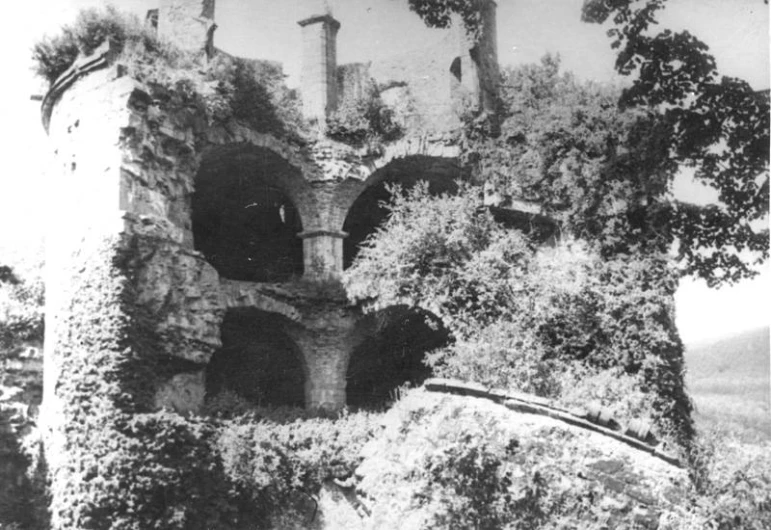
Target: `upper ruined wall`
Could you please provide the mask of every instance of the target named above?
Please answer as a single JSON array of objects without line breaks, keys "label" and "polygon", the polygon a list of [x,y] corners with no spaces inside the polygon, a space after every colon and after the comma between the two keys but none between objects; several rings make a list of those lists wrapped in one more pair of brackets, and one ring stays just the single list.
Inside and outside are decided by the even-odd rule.
[{"label": "upper ruined wall", "polygon": [[[376,89],[386,105],[393,109],[397,119],[408,133],[443,132],[452,131],[460,126],[459,114],[469,112],[493,110],[497,92],[498,70],[496,43],[496,3],[490,0],[483,11],[484,31],[476,42],[469,37],[459,18],[454,19],[451,28],[433,43],[416,50],[374,62],[338,66],[336,41],[341,25],[330,13],[311,13],[298,23],[300,27],[298,38],[302,39],[302,73],[300,93],[303,104],[303,113],[308,120],[323,125],[325,117],[336,111],[347,100],[363,98],[371,88]],[[213,46],[215,0],[162,0],[158,12],[158,33],[160,38],[188,51],[204,50],[211,54]]]},{"label": "upper ruined wall", "polygon": [[159,36],[164,40],[186,51],[193,51],[211,49],[213,42],[215,7],[215,0],[160,0],[158,11],[157,28]]}]

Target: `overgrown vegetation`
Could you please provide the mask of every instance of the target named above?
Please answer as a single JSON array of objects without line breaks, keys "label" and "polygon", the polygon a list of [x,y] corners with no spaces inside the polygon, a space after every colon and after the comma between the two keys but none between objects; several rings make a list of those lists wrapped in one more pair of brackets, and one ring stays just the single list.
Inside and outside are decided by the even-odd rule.
[{"label": "overgrown vegetation", "polygon": [[276,414],[263,411],[262,419],[259,412],[236,417],[222,424],[217,444],[226,475],[234,486],[234,498],[240,507],[241,516],[268,527],[271,523],[293,519],[298,526],[308,526],[312,517],[297,511],[297,503],[303,500],[313,503],[324,483],[333,479],[348,479],[362,459],[361,448],[377,431],[377,417],[367,413],[344,414],[338,418],[310,418],[303,414],[295,420],[285,410],[275,422]]},{"label": "overgrown vegetation", "polygon": [[[191,106],[202,111],[210,123],[224,123],[231,119],[243,122],[256,131],[268,133],[300,142],[312,134],[312,127],[301,115],[299,99],[295,91],[287,88],[281,67],[276,63],[235,58],[218,50],[210,60],[202,53],[184,52],[158,40],[155,31],[143,24],[137,17],[125,14],[111,6],[103,10],[89,9],[81,11],[73,23],[62,28],[61,34],[41,40],[33,49],[36,73],[52,83],[71,66],[79,54],[89,54],[108,39],[118,61],[127,66],[130,74],[149,85],[159,101],[183,107]],[[393,110],[383,103],[376,88],[371,86],[362,97],[345,100],[339,109],[328,118],[325,130],[327,137],[358,147],[367,145],[374,149],[385,143],[398,139],[404,131],[395,119]]]},{"label": "overgrown vegetation", "polygon": [[700,433],[695,445],[690,466],[692,480],[686,497],[680,505],[673,507],[662,519],[662,528],[675,530],[686,529],[742,529],[759,530],[771,527],[771,462],[768,457],[771,446],[768,442],[755,444],[743,443],[721,429],[709,429]]},{"label": "overgrown vegetation", "polygon": [[19,274],[13,267],[6,265],[0,265],[0,361],[4,360],[6,356],[15,353],[17,349],[27,342],[42,342],[44,326],[43,316],[44,306],[44,287],[39,266],[36,271],[30,271],[29,275]]},{"label": "overgrown vegetation", "polygon": [[[617,53],[616,72],[631,78],[631,85],[622,91],[609,93],[577,86],[569,76],[556,77],[556,68],[545,63],[548,81],[537,68],[520,70],[515,76],[504,76],[504,86],[520,90],[504,90],[502,97],[510,115],[500,127],[472,127],[470,154],[487,166],[488,171],[518,180],[529,164],[540,176],[534,182],[549,213],[586,213],[570,227],[593,237],[615,233],[622,240],[606,241],[613,248],[630,244],[659,247],[678,243],[678,261],[684,273],[703,278],[711,286],[729,284],[758,274],[755,266],[768,260],[769,240],[766,220],[769,206],[769,92],[757,92],[744,80],[721,76],[707,45],[687,31],[656,30],[658,12],[666,7],[668,0],[585,0],[582,11],[583,21],[598,23],[613,22],[608,34]],[[447,27],[454,13],[461,17],[468,33],[475,35],[485,30],[481,12],[483,0],[409,0],[410,7],[431,27]],[[719,192],[719,203],[702,206],[677,201],[666,194],[682,166],[695,169],[695,179]]]},{"label": "overgrown vegetation", "polygon": [[384,104],[376,87],[372,86],[367,89],[366,93],[362,97],[345,99],[337,110],[327,118],[327,136],[335,140],[359,147],[367,144],[373,150],[383,144],[400,138],[404,132],[401,126],[395,119],[393,110]]},{"label": "overgrown vegetation", "polygon": [[18,525],[26,530],[47,529],[46,518],[45,461],[40,457],[39,432],[36,428],[36,411],[42,389],[42,381],[37,370],[42,360],[44,294],[40,258],[28,248],[27,260],[15,260],[9,248],[0,248],[5,263],[0,266],[0,459],[4,463],[0,468],[0,527]]},{"label": "overgrown vegetation", "polygon": [[[673,324],[672,297],[678,277],[665,251],[680,236],[685,267],[719,283],[749,274],[746,264],[722,253],[706,257],[690,253],[707,241],[720,241],[726,221],[737,221],[736,246],[767,254],[767,246],[747,227],[765,201],[761,192],[747,215],[736,212],[751,190],[732,196],[728,176],[755,171],[764,154],[716,180],[732,205],[728,212],[694,211],[666,202],[669,179],[676,165],[670,151],[673,123],[641,110],[618,113],[618,94],[559,74],[556,61],[547,58],[543,64],[506,73],[504,98],[509,110],[498,131],[469,120],[464,161],[505,194],[538,200],[567,236],[557,247],[538,251],[523,233],[503,228],[484,210],[478,187],[462,186],[458,196],[432,198],[424,186],[395,195],[388,223],[366,244],[346,279],[351,298],[373,307],[403,304],[432,312],[445,322],[457,341],[428,357],[435,373],[549,396],[568,406],[595,402],[610,407],[622,420],[650,416],[660,432],[690,446],[693,487],[681,506],[665,514],[663,525],[673,528],[765,528],[771,524],[770,471],[766,455],[694,438],[690,403],[683,389],[682,347]],[[277,527],[303,500],[312,499],[329,479],[349,477],[363,458],[361,447],[378,432],[377,418],[363,413],[324,420],[289,411],[254,411],[229,395],[210,405],[210,412],[228,411],[228,418],[185,418],[168,412],[152,412],[152,389],[162,375],[155,361],[159,350],[149,318],[133,305],[132,261],[117,241],[101,241],[82,247],[82,267],[71,272],[72,298],[60,316],[72,332],[58,346],[63,377],[56,388],[62,404],[56,468],[51,476],[53,528],[167,529]],[[399,468],[380,468],[366,477],[390,501],[385,507],[425,510],[425,528],[531,528],[606,524],[596,505],[607,491],[598,485],[562,481],[575,473],[572,437],[545,430],[526,441],[512,438],[496,425],[458,409],[448,415],[408,414],[400,434],[416,426],[425,430],[425,444]],[[219,54],[210,61],[160,45],[137,21],[112,10],[84,12],[61,36],[42,42],[33,50],[43,76],[53,82],[81,52],[90,53],[107,37],[112,38],[132,74],[151,88],[162,104],[196,107],[213,123],[237,119],[260,131],[297,138],[304,133],[295,95],[284,87],[280,69]],[[396,139],[402,132],[375,92],[347,103],[328,121],[329,136],[358,146]],[[0,323],[0,341],[11,342],[41,336],[41,290],[18,279],[10,269],[0,268],[0,293],[6,308]],[[450,12],[459,9],[470,24],[478,4],[440,0],[441,11],[429,22],[446,25]],[[398,435],[385,450],[407,450]],[[307,514],[297,512],[293,525],[307,525]],[[711,158],[700,167],[708,169],[726,160]],[[682,133],[678,149],[690,147]],[[615,528],[635,526],[625,518]],[[681,162],[696,155],[679,153]]]},{"label": "overgrown vegetation", "polygon": [[[346,272],[346,286],[352,299],[377,307],[401,304],[426,309],[442,319],[456,339],[455,343],[428,356],[435,373],[560,399],[571,405],[584,405],[592,400],[614,408],[619,414],[656,418],[660,429],[686,444],[692,435],[691,406],[682,386],[682,346],[674,328],[672,298],[675,282],[665,256],[635,255],[603,259],[585,243],[564,244],[537,253],[523,233],[500,226],[482,207],[479,191],[464,185],[457,196],[430,197],[426,186],[417,186],[410,191],[394,195],[389,220],[363,247],[353,267]],[[612,382],[606,386],[585,385],[580,382]]]},{"label": "overgrown vegetation", "polygon": [[33,47],[33,57],[37,66],[37,73],[52,83],[75,61],[79,54],[89,54],[108,39],[116,60],[125,65],[132,76],[148,85],[160,102],[184,107],[191,106],[203,112],[210,123],[222,123],[232,119],[239,120],[257,131],[297,140],[305,133],[307,127],[300,115],[299,101],[295,93],[285,86],[283,72],[278,64],[237,58],[218,51],[210,61],[203,53],[184,52],[158,40],[154,30],[144,25],[137,17],[125,14],[111,6],[104,9],[88,9],[81,11],[73,23],[63,27],[59,36],[45,38]]}]

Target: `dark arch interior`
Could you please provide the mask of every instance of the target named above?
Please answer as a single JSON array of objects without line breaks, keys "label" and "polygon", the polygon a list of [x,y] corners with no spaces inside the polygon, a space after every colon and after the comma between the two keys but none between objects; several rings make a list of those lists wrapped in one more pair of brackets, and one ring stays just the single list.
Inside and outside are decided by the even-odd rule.
[{"label": "dark arch interior", "polygon": [[301,353],[294,341],[285,333],[284,326],[288,324],[285,317],[253,309],[237,309],[228,311],[221,327],[222,346],[213,356],[207,368],[206,383],[207,400],[224,391],[230,391],[257,405],[283,405],[300,407],[304,405],[304,388],[305,376]]},{"label": "dark arch interior", "polygon": [[200,250],[222,277],[234,280],[258,282],[283,282],[303,273],[302,241],[296,236],[302,229],[299,213],[279,184],[293,178],[296,170],[275,154],[267,150],[254,148],[222,149],[204,159],[196,179],[196,189],[192,201],[192,219],[195,250]]},{"label": "dark arch interior", "polygon": [[350,267],[358,252],[361,243],[385,221],[389,211],[382,205],[389,201],[391,196],[388,190],[389,185],[399,183],[405,190],[410,188],[420,181],[428,181],[429,191],[433,196],[443,193],[453,193],[457,191],[457,180],[463,178],[463,173],[455,160],[420,156],[415,156],[395,161],[380,170],[377,183],[367,188],[355,201],[349,211],[342,229],[350,235],[343,242],[343,252],[344,268]]},{"label": "dark arch interior", "polygon": [[418,385],[430,376],[430,370],[424,362],[426,353],[448,344],[451,339],[449,332],[436,317],[424,311],[410,310],[405,307],[389,308],[369,317],[364,321],[371,331],[369,338],[352,353],[347,374],[347,403],[352,406],[380,406],[392,400],[394,389],[406,383]]},{"label": "dark arch interior", "polygon": [[452,62],[450,67],[450,71],[456,82],[460,82],[462,79],[462,65],[460,57],[456,57]]}]

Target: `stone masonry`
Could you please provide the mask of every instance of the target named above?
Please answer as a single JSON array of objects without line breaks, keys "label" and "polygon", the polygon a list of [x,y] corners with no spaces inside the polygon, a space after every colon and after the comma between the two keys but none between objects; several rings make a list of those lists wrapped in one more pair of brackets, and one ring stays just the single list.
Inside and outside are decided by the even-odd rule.
[{"label": "stone masonry", "polygon": [[[43,102],[43,118],[56,153],[59,172],[53,190],[61,207],[49,236],[47,295],[45,414],[57,415],[58,346],[69,331],[67,322],[57,318],[74,300],[65,272],[74,273],[90,258],[79,250],[98,238],[116,239],[133,258],[131,304],[152,323],[157,353],[175,367],[156,385],[154,406],[197,412],[204,402],[208,362],[222,345],[221,326],[228,312],[246,308],[277,317],[282,331],[300,350],[307,408],[339,409],[346,403],[346,372],[352,351],[368,338],[361,313],[336,292],[323,289],[338,280],[343,270],[344,225],[355,202],[364,192],[386,180],[420,179],[451,182],[464,175],[455,138],[460,123],[456,109],[458,86],[481,111],[493,104],[498,69],[495,47],[495,3],[490,1],[485,12],[487,33],[472,47],[460,27],[437,48],[422,52],[409,61],[399,58],[374,64],[336,66],[336,36],[342,25],[329,13],[313,13],[299,22],[303,46],[303,75],[300,90],[305,118],[322,124],[341,99],[360,89],[367,75],[381,88],[381,96],[399,111],[408,95],[414,103],[405,113],[406,135],[376,150],[356,148],[320,136],[304,144],[293,143],[256,131],[237,121],[210,124],[193,108],[168,106],[154,97],[152,88],[131,77],[110,56],[109,45],[57,80]],[[275,248],[276,263],[291,262],[293,253],[280,247],[297,240],[301,278],[290,278],[266,267],[259,282],[222,272],[228,259],[224,251],[202,252],[200,227],[213,218],[224,227],[231,203],[204,203],[232,182],[245,182],[250,194],[238,211],[264,204],[264,222],[255,226]],[[158,14],[158,36],[188,51],[212,51],[215,0],[162,0]],[[291,232],[290,217],[298,228],[295,240],[275,236],[269,227]],[[212,248],[221,249],[219,236],[213,232],[209,240]],[[244,262],[261,259],[259,249]]]}]

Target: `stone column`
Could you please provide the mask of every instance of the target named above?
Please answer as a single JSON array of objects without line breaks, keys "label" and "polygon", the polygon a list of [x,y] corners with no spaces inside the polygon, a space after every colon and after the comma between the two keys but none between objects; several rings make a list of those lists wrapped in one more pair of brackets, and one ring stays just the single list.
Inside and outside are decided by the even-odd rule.
[{"label": "stone column", "polygon": [[345,232],[330,230],[311,230],[302,232],[297,236],[303,239],[303,246],[305,277],[314,280],[324,280],[339,279],[343,270],[343,239],[349,235]]},{"label": "stone column", "polygon": [[337,411],[344,407],[346,402],[346,378],[349,360],[354,349],[360,342],[362,337],[356,326],[357,316],[341,302],[328,304],[313,310],[313,314],[304,316],[302,328],[288,329],[289,334],[301,350],[305,363],[305,404],[307,409],[314,410]]},{"label": "stone column", "polygon": [[337,106],[336,43],[337,33],[341,25],[330,14],[313,16],[297,22],[302,28],[302,60],[301,93],[303,105],[303,113],[307,119],[314,119],[323,125],[328,113],[335,110]]},{"label": "stone column", "polygon": [[308,374],[305,385],[305,394],[306,408],[312,410],[336,411],[342,409],[346,402],[346,374],[350,352],[337,351],[333,352],[316,351],[307,358],[308,366]]}]

